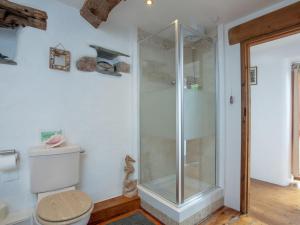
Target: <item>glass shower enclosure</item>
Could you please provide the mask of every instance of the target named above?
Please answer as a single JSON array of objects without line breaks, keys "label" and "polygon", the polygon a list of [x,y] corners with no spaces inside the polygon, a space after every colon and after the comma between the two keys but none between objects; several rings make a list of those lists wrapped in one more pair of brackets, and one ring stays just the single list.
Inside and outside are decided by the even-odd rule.
[{"label": "glass shower enclosure", "polygon": [[216,52],[215,40],[200,32],[184,26],[175,21],[168,27],[155,34],[147,35],[139,43],[140,70],[139,87],[140,93],[139,97],[140,113],[140,161],[139,182],[141,186],[171,202],[180,205],[213,189],[216,185]]}]

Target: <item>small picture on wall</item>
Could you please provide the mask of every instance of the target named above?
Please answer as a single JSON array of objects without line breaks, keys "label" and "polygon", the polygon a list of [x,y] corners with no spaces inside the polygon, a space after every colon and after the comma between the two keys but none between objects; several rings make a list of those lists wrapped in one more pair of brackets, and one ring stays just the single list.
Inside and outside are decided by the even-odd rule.
[{"label": "small picture on wall", "polygon": [[250,84],[253,85],[257,85],[257,66],[253,67],[251,67],[250,70]]},{"label": "small picture on wall", "polygon": [[57,47],[53,48],[51,46],[50,50],[49,65],[49,67],[50,69],[66,71],[67,72],[71,71],[70,70],[71,53],[68,51],[56,48]]}]

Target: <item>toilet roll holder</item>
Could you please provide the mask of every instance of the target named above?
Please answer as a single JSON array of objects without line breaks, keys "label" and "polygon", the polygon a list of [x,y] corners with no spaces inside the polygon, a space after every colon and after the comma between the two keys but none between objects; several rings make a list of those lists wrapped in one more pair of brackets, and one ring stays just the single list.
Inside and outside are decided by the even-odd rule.
[{"label": "toilet roll holder", "polygon": [[11,171],[17,169],[18,165],[20,161],[19,154],[15,149],[9,149],[7,150],[0,150],[0,164],[2,164],[0,169],[0,173],[5,172]]},{"label": "toilet roll holder", "polygon": [[20,161],[19,154],[15,149],[7,149],[5,150],[0,150],[0,157],[3,156],[16,155],[16,160],[18,163],[19,159]]},{"label": "toilet roll holder", "polygon": [[9,149],[5,150],[0,150],[0,156],[4,156],[17,154],[18,156],[18,152],[14,149]]}]

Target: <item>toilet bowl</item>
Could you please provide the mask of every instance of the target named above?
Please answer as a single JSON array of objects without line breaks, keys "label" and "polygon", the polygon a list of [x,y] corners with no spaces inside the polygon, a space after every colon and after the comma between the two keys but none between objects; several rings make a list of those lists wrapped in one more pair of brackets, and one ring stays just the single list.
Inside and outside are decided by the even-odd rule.
[{"label": "toilet bowl", "polygon": [[70,191],[65,191],[53,194],[47,196],[42,198],[37,204],[37,206],[33,216],[34,224],[37,225],[87,225],[93,208],[93,203],[89,196],[83,192],[76,190],[72,190]]},{"label": "toilet bowl", "polygon": [[38,198],[36,209],[33,215],[33,220],[36,225],[87,225],[93,208],[93,203],[88,195],[74,188],[79,184],[80,170],[80,156],[82,151],[80,146],[68,144],[61,147],[51,148],[43,146],[32,147],[29,151],[30,162],[31,192],[37,195],[37,200]]}]

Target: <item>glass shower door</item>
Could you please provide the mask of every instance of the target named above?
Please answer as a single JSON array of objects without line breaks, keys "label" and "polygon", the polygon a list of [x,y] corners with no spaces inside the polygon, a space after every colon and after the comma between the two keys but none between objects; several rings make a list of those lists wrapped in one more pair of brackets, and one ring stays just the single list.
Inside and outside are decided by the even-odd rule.
[{"label": "glass shower door", "polygon": [[140,54],[140,173],[139,179],[142,186],[156,194],[178,205],[185,203],[193,197],[197,197],[216,186],[216,63],[215,42],[212,38],[181,25],[176,21],[167,28],[153,35],[144,32],[145,38],[139,42]]},{"label": "glass shower door", "polygon": [[140,183],[145,187],[168,200],[176,203],[176,82],[175,59],[175,27],[172,25],[166,29],[141,41],[139,46],[140,50],[140,166]]},{"label": "glass shower door", "polygon": [[184,200],[215,187],[216,183],[216,129],[215,131],[216,123],[216,93],[215,46],[213,39],[200,34],[186,28],[182,28],[183,42],[183,74],[184,78],[183,97],[183,130],[184,144],[183,148],[184,154]]}]

